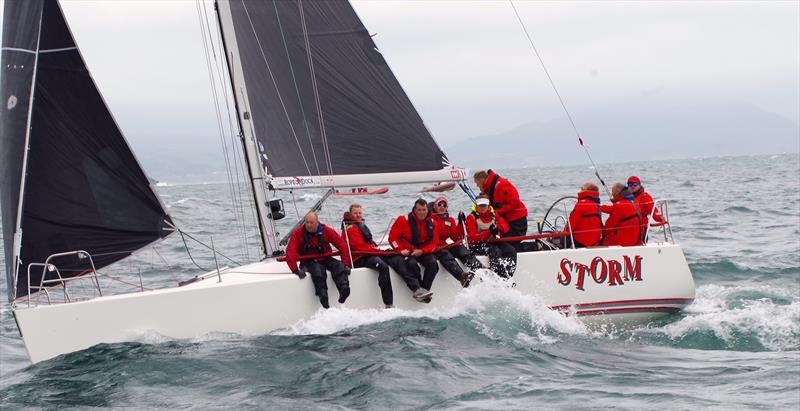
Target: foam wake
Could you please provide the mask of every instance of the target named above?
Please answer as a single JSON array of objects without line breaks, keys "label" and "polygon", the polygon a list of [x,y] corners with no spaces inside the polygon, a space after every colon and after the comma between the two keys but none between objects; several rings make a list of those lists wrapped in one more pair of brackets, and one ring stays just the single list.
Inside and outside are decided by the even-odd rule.
[{"label": "foam wake", "polygon": [[465,315],[471,318],[481,332],[487,335],[493,335],[496,331],[495,326],[511,323],[518,327],[532,330],[538,335],[558,333],[573,334],[588,334],[586,327],[578,319],[565,317],[558,313],[549,309],[543,300],[537,296],[525,295],[515,290],[510,282],[501,279],[489,272],[480,274],[470,287],[459,293],[451,306],[446,308],[434,308],[417,310],[383,309],[358,310],[344,307],[321,310],[309,319],[299,321],[287,329],[275,333],[283,335],[332,334],[348,329],[404,318],[447,319]]},{"label": "foam wake", "polygon": [[662,336],[668,338],[672,343],[682,346],[704,349],[726,349],[746,351],[783,351],[800,349],[800,297],[795,290],[767,285],[744,285],[730,286],[706,285],[698,288],[695,302],[686,309],[684,317],[675,322],[655,327],[646,327],[635,331],[633,335],[646,338]]}]

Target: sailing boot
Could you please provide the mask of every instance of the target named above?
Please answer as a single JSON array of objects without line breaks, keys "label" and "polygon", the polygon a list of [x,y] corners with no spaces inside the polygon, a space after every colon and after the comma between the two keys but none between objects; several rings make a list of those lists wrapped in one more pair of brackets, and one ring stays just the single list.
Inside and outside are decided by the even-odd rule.
[{"label": "sailing boot", "polygon": [[329,303],[327,290],[321,290],[318,294],[321,306],[326,309],[330,308],[329,307]]},{"label": "sailing boot", "polygon": [[471,272],[462,272],[458,279],[461,284],[463,288],[467,288],[470,284],[475,275],[475,273],[470,271]]},{"label": "sailing boot", "polygon": [[413,292],[412,296],[416,301],[421,302],[427,302],[429,303],[433,293],[423,288],[418,288],[417,290]]},{"label": "sailing boot", "polygon": [[338,300],[339,303],[342,304],[346,301],[350,294],[350,290],[349,286],[343,286],[339,291],[340,296]]}]

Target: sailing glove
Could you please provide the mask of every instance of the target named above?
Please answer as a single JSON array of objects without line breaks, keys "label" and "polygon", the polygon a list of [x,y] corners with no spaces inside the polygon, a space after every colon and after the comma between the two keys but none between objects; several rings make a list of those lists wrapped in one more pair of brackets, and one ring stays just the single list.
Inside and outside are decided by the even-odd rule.
[{"label": "sailing glove", "polygon": [[306,277],[306,273],[304,269],[302,268],[297,268],[293,273],[299,277],[301,279],[305,278]]},{"label": "sailing glove", "polygon": [[499,234],[499,230],[497,226],[494,224],[493,224],[489,226],[489,231],[492,235],[496,236]]},{"label": "sailing glove", "polygon": [[463,211],[460,211],[458,215],[458,223],[461,224],[465,223],[466,219],[466,217]]}]

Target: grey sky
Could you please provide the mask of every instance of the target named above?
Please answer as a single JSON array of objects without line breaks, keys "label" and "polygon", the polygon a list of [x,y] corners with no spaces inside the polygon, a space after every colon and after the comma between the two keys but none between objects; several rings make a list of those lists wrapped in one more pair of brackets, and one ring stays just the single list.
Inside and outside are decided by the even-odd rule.
[{"label": "grey sky", "polygon": [[[747,102],[800,123],[800,1],[721,2],[611,1],[515,1],[516,4],[569,108],[576,113],[606,106],[629,106],[646,99],[678,104],[682,102]],[[533,120],[545,121],[564,114],[507,1],[406,1],[366,0],[353,2],[356,9],[411,98],[442,147],[462,138],[498,133]],[[137,150],[168,148],[215,141],[217,131],[203,54],[195,0],[109,1],[61,1],[69,23],[92,74],[127,137]]]}]

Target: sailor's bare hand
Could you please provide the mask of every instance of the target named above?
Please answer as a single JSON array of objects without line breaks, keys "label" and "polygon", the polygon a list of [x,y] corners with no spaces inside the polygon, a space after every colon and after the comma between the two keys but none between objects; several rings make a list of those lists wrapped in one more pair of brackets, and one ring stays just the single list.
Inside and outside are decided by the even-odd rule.
[{"label": "sailor's bare hand", "polygon": [[400,251],[400,254],[404,256],[408,256],[410,253],[410,251],[406,249],[404,249]]},{"label": "sailor's bare hand", "polygon": [[422,250],[418,249],[415,249],[412,253],[411,251],[411,255],[417,257],[415,256],[419,256],[423,254]]}]

